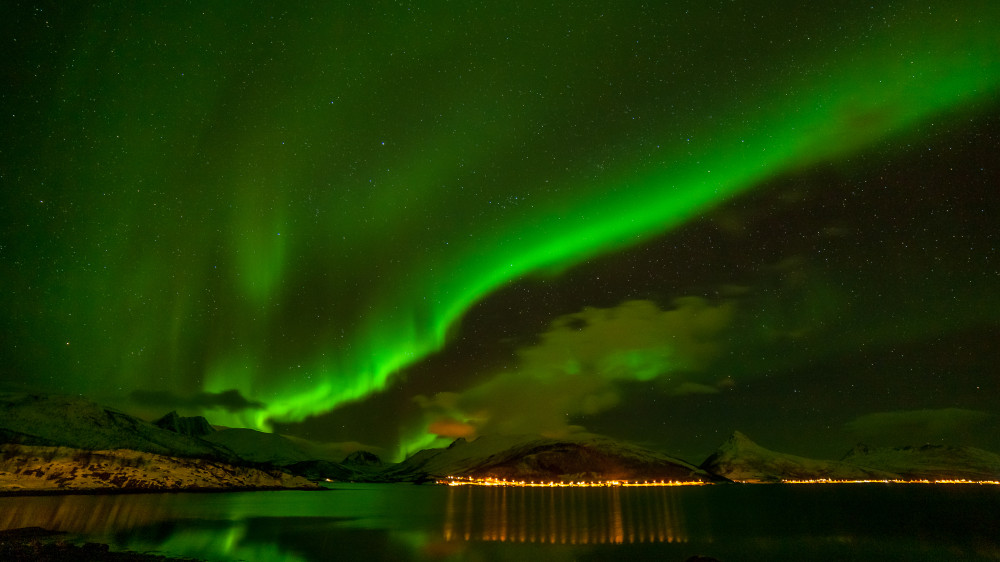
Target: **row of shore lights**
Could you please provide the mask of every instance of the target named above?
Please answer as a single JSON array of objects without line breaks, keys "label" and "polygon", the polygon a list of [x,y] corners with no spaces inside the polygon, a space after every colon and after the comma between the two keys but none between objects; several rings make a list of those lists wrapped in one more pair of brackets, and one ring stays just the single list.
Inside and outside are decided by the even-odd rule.
[{"label": "row of shore lights", "polygon": [[[520,487],[548,487],[552,488],[577,487],[656,487],[699,486],[709,484],[711,482],[697,481],[648,481],[611,480],[601,481],[535,481],[513,480],[491,477],[478,478],[450,476],[441,480],[437,480],[437,484],[452,486],[497,486]],[[818,479],[796,480],[789,479],[780,481],[785,484],[859,484],[872,483],[895,484],[959,484],[1000,485],[1000,481],[988,480],[945,479],[939,480],[922,479],[918,480],[850,480]],[[745,481],[736,480],[740,483],[771,483],[769,482]]]},{"label": "row of shore lights", "polygon": [[438,484],[453,486],[471,485],[476,486],[502,486],[525,487],[622,487],[645,486],[678,486],[703,485],[707,482],[697,481],[637,481],[617,480],[595,481],[538,481],[510,480],[492,477],[477,478],[471,477],[458,477],[450,476],[445,479],[437,480]]}]

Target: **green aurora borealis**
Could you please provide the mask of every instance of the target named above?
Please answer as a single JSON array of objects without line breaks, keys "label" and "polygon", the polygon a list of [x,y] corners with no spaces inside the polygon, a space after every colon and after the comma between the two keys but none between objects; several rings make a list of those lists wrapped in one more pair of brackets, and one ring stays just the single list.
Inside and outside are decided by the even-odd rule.
[{"label": "green aurora borealis", "polygon": [[[1000,87],[1000,5],[994,2],[758,7],[735,3],[686,3],[654,8],[635,3],[480,4],[375,2],[278,8],[247,3],[150,6],[23,3],[4,25],[7,52],[3,153],[3,384],[14,390],[76,393],[152,414],[171,400],[220,424],[305,432],[320,440],[379,440],[323,431],[315,420],[394,391],[426,413],[378,413],[399,435],[377,446],[410,450],[452,433],[427,427],[486,427],[485,415],[455,397],[477,385],[503,396],[498,354],[484,353],[484,367],[433,371],[433,362],[474,337],[463,330],[492,321],[470,316],[516,294],[512,287],[542,283],[557,293],[574,293],[572,308],[553,307],[526,337],[561,343],[557,316],[594,326],[583,305],[609,309],[636,298],[620,293],[592,297],[570,282],[582,267],[603,267],[600,276],[615,276],[614,256],[672,244],[670,235],[727,208],[809,205],[830,185],[788,186],[832,165],[841,178],[879,177],[873,158],[911,163],[925,144],[937,147],[969,130],[988,131]],[[852,335],[830,344],[829,335],[803,336],[823,351],[764,355],[727,365],[714,338],[728,338],[728,349],[765,349],[769,344],[747,315],[748,306],[782,319],[874,318],[856,338],[883,347],[997,324],[996,238],[969,227],[968,236],[984,236],[968,269],[914,278],[929,267],[901,258],[899,304],[837,310],[837,266],[757,305],[736,304],[691,291],[656,291],[659,308],[631,307],[670,338],[710,315],[713,323],[686,345],[622,339],[593,358],[602,381],[559,415],[573,417],[616,411],[634,384],[687,376],[666,395],[695,399],[767,373],[792,371],[818,357],[862,362]],[[571,356],[567,367],[521,345],[514,361],[560,372],[543,380],[568,386],[585,366]],[[960,205],[964,185],[928,178],[952,208]],[[955,279],[950,302],[963,302],[961,314],[925,301]],[[692,283],[702,288],[757,284],[737,275]],[[980,404],[913,404],[913,411],[984,407]],[[766,256],[770,265],[803,255],[790,250]],[[989,136],[968,143],[970,153],[987,150]],[[974,192],[994,205],[996,184]],[[649,276],[672,279],[671,266],[661,264]],[[601,350],[603,343],[558,344]],[[506,346],[495,333],[483,345]],[[872,289],[856,278],[851,292]]]}]

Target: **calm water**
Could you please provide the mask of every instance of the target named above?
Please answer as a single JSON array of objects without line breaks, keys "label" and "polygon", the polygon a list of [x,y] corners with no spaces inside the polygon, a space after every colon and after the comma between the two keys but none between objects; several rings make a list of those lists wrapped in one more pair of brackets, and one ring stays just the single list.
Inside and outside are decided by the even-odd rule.
[{"label": "calm water", "polygon": [[838,486],[722,486],[679,488],[549,489],[491,488],[342,484],[327,492],[280,492],[0,498],[0,529],[35,526],[61,530],[128,549],[213,560],[292,561],[321,560],[583,560],[623,559],[680,561],[699,553],[727,562],[754,560],[1000,560],[1000,488],[993,486],[846,485]]}]

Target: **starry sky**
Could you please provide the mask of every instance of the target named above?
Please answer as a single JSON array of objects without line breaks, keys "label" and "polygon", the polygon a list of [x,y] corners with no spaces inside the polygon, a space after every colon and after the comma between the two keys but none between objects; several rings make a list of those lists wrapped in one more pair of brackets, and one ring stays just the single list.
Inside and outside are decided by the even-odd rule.
[{"label": "starry sky", "polygon": [[338,2],[295,5],[262,2],[80,3],[14,1],[3,24],[0,246],[0,390],[80,394],[150,420],[174,409],[228,426],[254,427],[399,457],[421,448],[485,434],[607,434],[698,462],[736,429],[772,449],[836,459],[858,441],[879,445],[946,443],[1000,450],[1000,296],[998,122],[1000,103],[1000,4],[991,1],[870,3],[716,2]]}]

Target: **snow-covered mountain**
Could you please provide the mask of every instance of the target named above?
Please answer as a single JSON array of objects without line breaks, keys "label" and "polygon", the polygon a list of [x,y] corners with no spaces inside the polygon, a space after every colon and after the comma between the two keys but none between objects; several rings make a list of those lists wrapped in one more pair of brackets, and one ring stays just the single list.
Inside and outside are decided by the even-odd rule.
[{"label": "snow-covered mountain", "polygon": [[686,462],[663,454],[595,435],[581,435],[560,439],[545,438],[536,436],[484,436],[470,442],[460,438],[446,448],[420,451],[401,463],[387,469],[380,474],[382,479],[390,481],[421,481],[452,476],[491,477],[531,481],[665,480],[684,481],[713,481],[721,479]]},{"label": "snow-covered mountain", "polygon": [[[218,435],[203,418],[183,418],[171,413],[154,424],[77,397],[23,394],[0,394],[0,441],[3,455],[0,464],[0,491],[28,490],[63,490],[119,488],[144,489],[294,487],[308,485],[307,480],[267,466],[247,466],[261,458],[276,457],[286,443],[279,435],[269,440],[256,431],[251,438],[232,440],[241,444],[252,442],[261,446],[256,450],[249,446],[240,456],[222,443],[211,442],[203,438]],[[294,460],[307,460],[312,457],[303,456]],[[193,435],[206,432],[201,438]]]},{"label": "snow-covered mountain", "polygon": [[701,469],[732,480],[750,482],[778,482],[782,480],[832,479],[837,480],[895,479],[896,475],[882,470],[867,468],[844,462],[811,459],[772,451],[758,445],[743,434],[737,431],[700,465]]},{"label": "snow-covered mountain", "polygon": [[347,479],[354,474],[353,470],[340,467],[336,461],[344,455],[339,448],[326,446],[300,438],[242,428],[213,428],[204,417],[182,417],[172,412],[152,423],[158,426],[180,433],[199,437],[203,440],[215,444],[235,453],[242,460],[253,463],[266,464],[289,468],[298,474],[296,467],[311,474],[322,474],[322,476],[310,476],[317,479],[332,478],[337,475],[337,479]]},{"label": "snow-covered mountain", "polygon": [[874,449],[860,444],[838,461],[811,459],[772,451],[759,446],[742,433],[735,433],[714,453],[701,464],[701,468],[732,480],[755,482],[775,482],[783,480],[810,480],[819,479],[842,480],[915,480],[919,479],[940,480],[964,479],[971,480],[1000,480],[1000,455],[969,447],[956,447],[929,445],[917,447],[881,448]]},{"label": "snow-covered mountain", "polygon": [[344,465],[356,469],[380,469],[384,466],[382,460],[376,455],[368,451],[358,450],[347,455],[340,463]]},{"label": "snow-covered mountain", "polygon": [[245,428],[227,428],[205,435],[202,439],[225,447],[233,451],[241,458],[251,462],[275,464],[281,466],[309,460],[333,460],[331,459],[319,459],[305,451],[291,440],[279,434],[267,433]]},{"label": "snow-covered mountain", "polygon": [[294,473],[304,476],[312,480],[356,481],[366,482],[371,481],[379,481],[377,474],[383,470],[384,466],[380,458],[371,452],[360,450],[349,454],[340,463],[324,460],[310,460],[298,462],[285,467]]},{"label": "snow-covered mountain", "polygon": [[904,479],[943,479],[996,480],[1000,479],[1000,455],[970,447],[957,447],[941,445],[925,445],[917,447],[873,448],[863,445],[858,445],[844,456],[842,461],[856,466],[893,473]]},{"label": "snow-covered mountain", "polygon": [[18,393],[2,393],[0,397],[0,442],[45,446],[59,446],[90,450],[126,449],[178,457],[209,458],[238,463],[239,459],[231,450],[202,439],[167,429],[82,398],[65,396]]},{"label": "snow-covered mountain", "polygon": [[0,491],[16,484],[35,489],[97,488],[117,485],[137,488],[285,486],[289,471],[316,480],[326,479],[383,482],[419,482],[452,476],[489,477],[534,481],[660,480],[709,482],[731,480],[765,482],[814,479],[847,480],[947,479],[1000,480],[1000,455],[967,447],[931,446],[874,449],[860,445],[840,460],[817,460],[767,450],[737,431],[699,467],[667,455],[597,435],[584,434],[558,439],[535,436],[484,436],[470,442],[460,438],[446,448],[422,450],[399,464],[386,466],[372,453],[358,450],[344,458],[341,446],[245,429],[215,429],[203,417],[182,417],[173,412],[151,423],[78,397],[0,393],[0,445],[4,456],[0,468]]},{"label": "snow-covered mountain", "polygon": [[156,426],[181,434],[196,437],[201,437],[212,433],[216,431],[203,416],[183,417],[179,416],[175,410],[171,412],[160,418],[152,422]]},{"label": "snow-covered mountain", "polygon": [[274,469],[233,465],[212,460],[174,457],[125,449],[93,451],[72,448],[5,444],[0,446],[0,492],[61,491],[141,490],[158,491],[221,489],[230,490],[284,488],[313,489],[317,487],[305,478]]},{"label": "snow-covered mountain", "polygon": [[321,460],[307,460],[288,465],[283,467],[294,474],[302,476],[310,480],[315,481],[325,480],[346,482],[357,481],[368,481],[367,475],[360,475],[354,470],[341,464],[333,462]]}]

